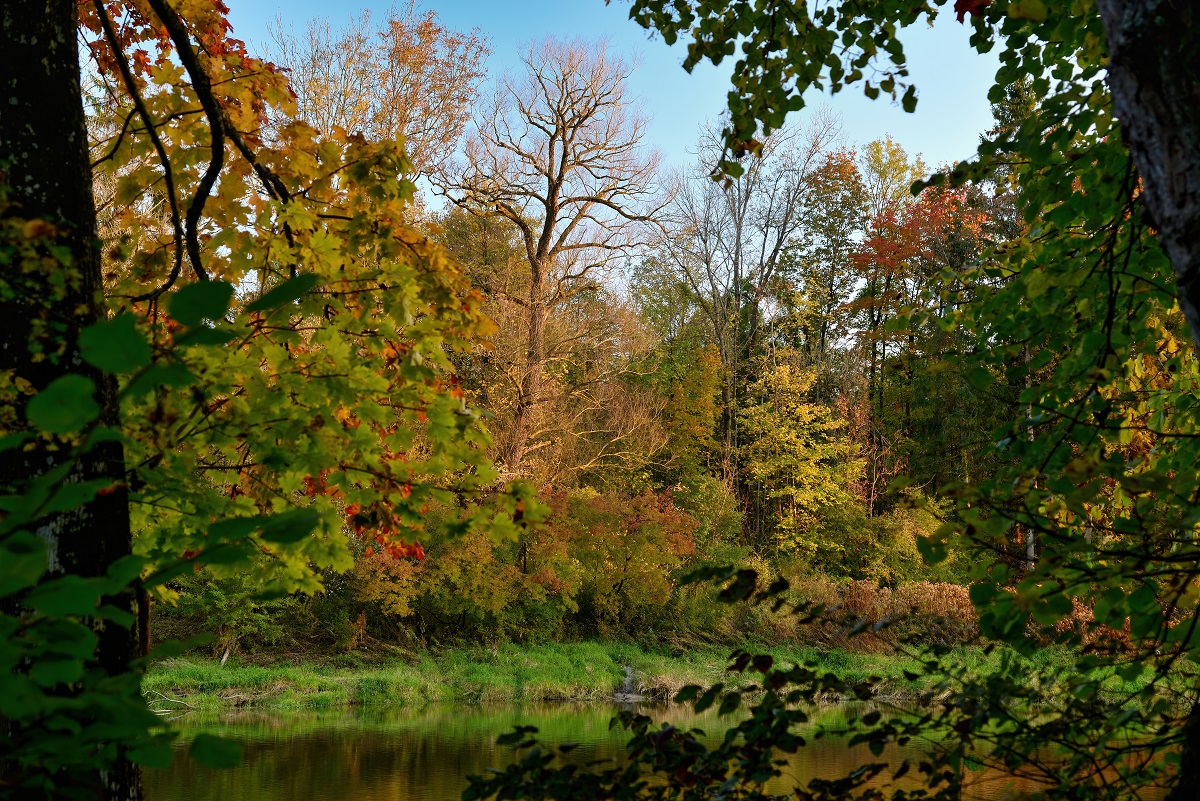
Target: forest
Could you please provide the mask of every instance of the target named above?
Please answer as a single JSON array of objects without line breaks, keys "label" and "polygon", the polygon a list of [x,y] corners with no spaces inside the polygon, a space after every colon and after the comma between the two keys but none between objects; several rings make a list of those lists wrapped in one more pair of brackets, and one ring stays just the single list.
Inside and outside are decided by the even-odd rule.
[{"label": "forest", "polygon": [[[570,656],[586,674],[534,699],[655,695],[698,716],[719,709],[717,741],[633,707],[617,711],[625,760],[583,772],[525,725],[499,739],[518,750],[506,768],[470,778],[463,799],[972,799],[971,777],[990,770],[1021,781],[1020,798],[1195,798],[1200,790],[1199,632],[1200,340],[1200,66],[1191,4],[1151,0],[850,2],[610,0],[656,40],[687,45],[684,69],[735,58],[727,111],[697,131],[687,164],[667,163],[647,138],[651,114],[630,84],[638,64],[603,39],[532,40],[513,69],[490,71],[487,32],[456,29],[416,2],[351,16],[275,22],[262,53],[235,38],[220,0],[39,0],[0,11],[8,100],[0,121],[0,798],[134,798],[181,754],[213,768],[238,764],[237,742],[208,732],[181,738],[160,704],[255,705],[254,683],[344,706],[448,697],[438,680],[479,666]],[[990,124],[969,161],[929,165],[886,133],[852,142],[833,110],[806,102],[811,87],[915,107],[903,31],[938,14],[955,16],[980,54],[999,50]],[[810,747],[822,702],[865,703],[836,726],[869,752],[843,776],[813,777],[781,794],[782,756]],[[920,758],[889,759],[913,741],[928,743]],[[352,676],[329,693],[326,670]]]}]

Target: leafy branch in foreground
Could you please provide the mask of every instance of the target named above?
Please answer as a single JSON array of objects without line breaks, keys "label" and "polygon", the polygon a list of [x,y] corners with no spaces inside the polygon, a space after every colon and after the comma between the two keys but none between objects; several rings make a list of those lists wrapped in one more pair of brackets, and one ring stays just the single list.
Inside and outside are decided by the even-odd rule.
[{"label": "leafy branch in foreground", "polygon": [[[292,101],[284,76],[230,37],[222,3],[190,3],[185,16],[167,0],[81,3],[59,1],[13,7],[0,38],[13,60],[11,109],[0,118],[0,262],[0,349],[6,356],[0,375],[0,655],[0,796],[139,799],[139,765],[164,765],[170,758],[169,736],[139,695],[137,649],[149,645],[149,598],[172,599],[171,578],[198,569],[249,575],[263,592],[315,591],[322,566],[349,566],[347,535],[369,530],[394,553],[417,557],[423,517],[432,503],[456,509],[455,525],[510,537],[538,513],[526,488],[498,488],[485,454],[490,436],[458,386],[446,351],[470,346],[490,330],[477,296],[444,251],[411,228],[409,166],[398,140],[371,144],[342,132],[322,137],[301,121],[271,128],[270,119],[291,119]],[[236,762],[236,746],[203,736],[192,744],[193,756],[215,767]],[[95,65],[96,91],[85,119],[76,42],[80,30]],[[93,198],[93,167],[104,192],[99,214]],[[106,136],[89,150],[88,129]],[[491,507],[468,500],[486,491]]]}]

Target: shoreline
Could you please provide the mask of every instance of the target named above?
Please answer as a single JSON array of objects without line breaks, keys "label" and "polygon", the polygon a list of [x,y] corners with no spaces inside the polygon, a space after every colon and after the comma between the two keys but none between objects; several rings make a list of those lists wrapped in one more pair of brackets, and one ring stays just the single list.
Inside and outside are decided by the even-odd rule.
[{"label": "shoreline", "polygon": [[[277,710],[380,706],[414,706],[440,702],[475,704],[550,701],[620,701],[630,688],[647,701],[666,701],[687,684],[706,686],[728,679],[726,668],[731,647],[705,647],[674,656],[625,643],[587,641],[526,646],[507,644],[491,647],[452,648],[367,664],[349,655],[322,662],[290,660],[267,665],[229,663],[222,667],[216,660],[180,657],[153,663],[142,682],[149,703],[211,711],[245,708]],[[932,681],[911,680],[904,673],[919,673],[920,660],[897,654],[872,654],[804,646],[753,647],[783,662],[808,663],[847,682],[878,677],[881,697],[896,700],[915,700],[932,686]],[[981,670],[991,659],[979,648],[961,648],[962,664]]]}]

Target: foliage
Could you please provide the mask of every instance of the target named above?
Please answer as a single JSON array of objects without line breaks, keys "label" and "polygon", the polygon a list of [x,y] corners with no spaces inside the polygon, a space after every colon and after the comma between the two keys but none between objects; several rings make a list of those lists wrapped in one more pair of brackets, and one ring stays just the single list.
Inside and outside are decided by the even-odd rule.
[{"label": "foliage", "polygon": [[[43,303],[49,313],[29,336],[30,364],[48,360],[61,375],[45,387],[6,369],[3,448],[49,447],[51,469],[5,483],[0,542],[5,552],[4,617],[3,785],[15,792],[67,797],[136,797],[136,764],[158,765],[170,756],[169,743],[137,694],[138,670],[121,651],[103,643],[134,625],[129,600],[137,588],[143,628],[148,618],[147,593],[173,599],[168,582],[202,565],[214,578],[204,589],[215,603],[233,586],[237,606],[264,592],[317,590],[319,567],[351,565],[344,530],[369,537],[394,554],[421,554],[414,542],[427,506],[491,486],[486,431],[458,388],[445,350],[465,347],[489,329],[456,264],[407,222],[413,190],[401,144],[334,135],[318,139],[313,128],[295,120],[267,130],[266,120],[290,118],[292,98],[280,70],[247,55],[241,43],[228,38],[223,5],[198,4],[183,19],[166,3],[82,4],[78,19],[100,80],[98,114],[109,114],[112,135],[94,143],[101,186],[109,187],[104,270],[114,314],[100,312],[98,296],[64,315],[60,307],[73,293],[101,282],[69,247],[56,244],[58,220],[24,219],[4,201],[2,247],[15,267],[2,284],[5,302]],[[77,542],[102,536],[95,511],[106,503],[125,520],[126,490],[133,509],[137,556],[120,557],[129,537],[80,575],[58,561]],[[497,518],[470,502],[450,525],[513,537],[521,527],[506,513]],[[236,746],[207,736],[192,742],[191,754],[210,765],[236,763]],[[77,465],[107,458],[108,478],[80,482]],[[88,314],[99,320],[78,334],[54,321]],[[120,421],[106,394],[112,374],[120,374]],[[536,520],[536,509],[516,492],[508,510]],[[66,229],[95,230],[87,212],[65,221]]]},{"label": "foliage", "polygon": [[762,486],[766,501],[776,503],[776,540],[781,550],[803,553],[811,557],[830,540],[822,526],[822,518],[836,508],[853,505],[850,485],[857,466],[850,458],[856,448],[838,433],[844,423],[832,417],[827,406],[806,402],[806,394],[815,380],[815,372],[798,370],[789,364],[785,352],[776,366],[768,366],[748,391],[763,400],[742,410],[739,423],[747,444],[743,446],[746,478]]},{"label": "foliage", "polygon": [[373,22],[368,10],[349,20],[343,28],[335,29],[328,19],[311,19],[302,35],[284,26],[280,16],[272,27],[272,59],[291,76],[291,88],[297,93],[294,117],[312,126],[324,136],[358,134],[373,142],[396,140],[404,142],[406,156],[415,171],[426,174],[440,167],[454,149],[468,121],[482,81],[489,48],[486,38],[477,30],[464,33],[445,28],[432,10],[419,11],[415,0],[390,9],[382,23]]},{"label": "foliage", "polygon": [[[1195,702],[1195,686],[1187,686],[1182,709],[1158,694],[1175,667],[1192,659],[1193,642],[1194,414],[1195,353],[1185,344],[1178,298],[1191,310],[1190,269],[1174,239],[1160,240],[1142,205],[1147,202],[1176,232],[1190,210],[1161,202],[1162,152],[1147,152],[1143,142],[1152,110],[1125,105],[1119,126],[1109,85],[1129,86],[1129,62],[1110,58],[1108,33],[1128,34],[1137,14],[1099,13],[1090,3],[955,3],[960,23],[970,21],[973,47],[982,52],[999,45],[1001,66],[988,97],[1009,107],[976,159],[934,179],[959,184],[996,175],[1015,185],[1020,221],[976,256],[940,272],[936,294],[950,310],[923,308],[898,317],[893,332],[931,324],[961,332],[962,374],[1002,397],[1018,387],[1012,422],[996,435],[995,469],[965,475],[951,488],[963,519],[921,545],[935,562],[955,531],[976,548],[972,593],[983,633],[1030,653],[1050,638],[1080,645],[1075,627],[1060,627],[1080,603],[1096,608],[1105,622],[1129,621],[1135,651],[1115,654],[1081,648],[1072,673],[1033,683],[1020,670],[1004,669],[954,688],[955,707],[944,722],[973,743],[975,757],[1050,782],[1047,791],[1070,797],[1117,797],[1158,779],[1165,769],[1183,797],[1195,792],[1194,759],[1162,755],[1200,730],[1180,714]],[[762,148],[755,131],[778,129],[811,86],[836,90],[859,83],[870,98],[887,92],[911,110],[916,88],[907,84],[901,29],[937,14],[943,3],[823,4],[668,3],[638,0],[631,15],[672,42],[682,34],[692,38],[685,67],[707,58],[717,63],[741,44],[722,171],[739,176],[741,154]],[[1129,677],[1155,675],[1133,696],[1105,697],[1099,677],[1112,668]],[[960,756],[944,755],[949,795],[962,767]],[[1177,294],[1163,244],[1171,245],[1182,281]],[[1152,89],[1167,97],[1183,88],[1166,80]],[[1050,742],[1063,744],[1068,754],[1049,756],[1043,747]],[[1187,135],[1186,119],[1176,117],[1173,135]],[[1194,41],[1181,28],[1170,46]],[[1136,168],[1128,142],[1139,147]],[[875,732],[896,735],[883,723]]]},{"label": "foliage", "polygon": [[574,554],[581,566],[583,580],[579,589],[582,625],[599,627],[601,633],[612,624],[630,632],[647,623],[651,608],[664,606],[670,597],[672,586],[670,575],[695,548],[691,536],[694,522],[677,509],[668,495],[656,496],[648,492],[629,498],[587,494],[550,500],[556,514],[551,525],[558,527],[568,539],[575,542]]}]

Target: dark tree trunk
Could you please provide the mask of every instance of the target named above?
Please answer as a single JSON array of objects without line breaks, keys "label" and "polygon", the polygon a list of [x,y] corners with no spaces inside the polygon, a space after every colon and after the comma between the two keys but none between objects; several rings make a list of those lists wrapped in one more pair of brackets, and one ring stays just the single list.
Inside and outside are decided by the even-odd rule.
[{"label": "dark tree trunk", "polygon": [[[1196,344],[1200,348],[1200,33],[1200,5],[1194,0],[1097,0],[1110,52],[1107,81],[1112,92],[1115,113],[1120,122],[1142,183],[1142,194],[1149,220],[1176,272],[1178,298]],[[1193,709],[1184,728],[1179,780],[1170,796],[1171,801],[1200,798],[1200,704]]]},{"label": "dark tree trunk", "polygon": [[[0,369],[11,370],[38,391],[65,374],[82,374],[94,380],[104,424],[117,423],[116,381],[82,362],[74,347],[79,331],[103,317],[102,282],[86,129],[81,95],[75,0],[10,0],[0,4],[0,98],[0,163],[7,162],[0,179],[11,204],[0,213],[29,220],[40,219],[55,227],[57,242],[70,252],[70,265],[46,258],[41,269],[0,262],[0,340]],[[38,520],[36,534],[46,542],[51,577],[66,574],[101,576],[114,561],[130,553],[131,540],[121,444],[109,442],[92,448],[77,462],[67,482],[110,479],[116,489],[80,507]],[[70,450],[43,447],[6,452],[0,462],[0,484],[7,490],[60,465]],[[109,674],[127,673],[137,645],[135,632],[110,624],[97,627],[97,663]],[[102,798],[124,801],[141,797],[140,775],[132,764],[125,760],[91,778]],[[131,593],[108,601],[130,612],[134,607]],[[21,425],[22,408],[5,425]]]},{"label": "dark tree trunk", "polygon": [[1115,113],[1120,122],[1142,182],[1143,197],[1153,227],[1157,229],[1161,245],[1176,269],[1180,305],[1192,330],[1194,340],[1200,347],[1200,33],[1200,5],[1193,0],[1096,0],[1104,25],[1111,57],[1106,78],[1113,95]]}]

